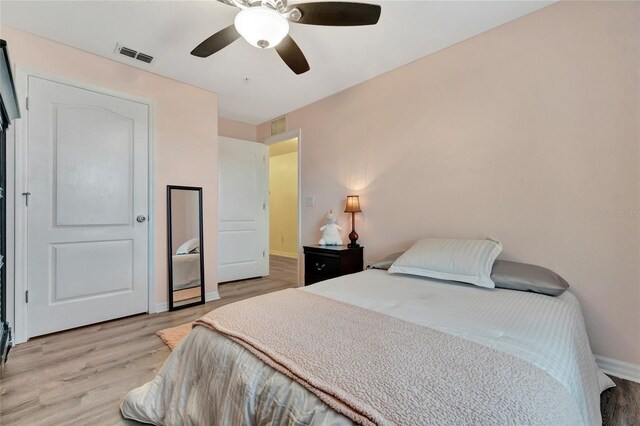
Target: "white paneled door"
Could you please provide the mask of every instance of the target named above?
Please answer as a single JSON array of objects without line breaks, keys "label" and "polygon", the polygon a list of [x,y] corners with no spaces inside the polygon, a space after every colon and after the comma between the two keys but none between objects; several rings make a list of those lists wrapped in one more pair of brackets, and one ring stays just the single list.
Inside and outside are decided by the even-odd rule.
[{"label": "white paneled door", "polygon": [[218,224],[218,282],[224,282],[269,275],[268,224],[268,176],[267,147],[263,144],[224,137],[220,137],[218,153],[219,161]]},{"label": "white paneled door", "polygon": [[28,194],[22,201],[28,203],[27,279],[28,295],[28,333],[30,337],[148,311],[148,224],[148,105],[31,76],[28,80]]}]

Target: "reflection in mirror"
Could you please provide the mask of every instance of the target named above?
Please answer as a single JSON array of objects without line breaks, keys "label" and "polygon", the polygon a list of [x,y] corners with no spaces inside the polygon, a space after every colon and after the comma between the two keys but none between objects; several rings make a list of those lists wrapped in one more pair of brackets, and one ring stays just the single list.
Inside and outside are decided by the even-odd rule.
[{"label": "reflection in mirror", "polygon": [[202,189],[198,187],[167,186],[169,270],[169,309],[171,310],[204,303],[204,284],[202,226]]}]

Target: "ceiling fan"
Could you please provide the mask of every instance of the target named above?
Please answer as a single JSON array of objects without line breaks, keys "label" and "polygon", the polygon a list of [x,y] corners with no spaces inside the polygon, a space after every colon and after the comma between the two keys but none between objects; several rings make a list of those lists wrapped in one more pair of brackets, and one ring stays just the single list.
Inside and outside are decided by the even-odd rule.
[{"label": "ceiling fan", "polygon": [[294,73],[301,74],[309,71],[310,67],[304,55],[299,47],[289,34],[289,23],[329,26],[360,26],[377,24],[382,8],[378,5],[350,2],[316,2],[287,5],[287,0],[217,0],[223,3],[240,8],[240,12],[236,15],[234,24],[222,29],[205,40],[192,50],[191,54],[200,57],[207,57],[217,52],[242,37],[253,46],[264,49],[269,48],[274,48],[282,59]]}]

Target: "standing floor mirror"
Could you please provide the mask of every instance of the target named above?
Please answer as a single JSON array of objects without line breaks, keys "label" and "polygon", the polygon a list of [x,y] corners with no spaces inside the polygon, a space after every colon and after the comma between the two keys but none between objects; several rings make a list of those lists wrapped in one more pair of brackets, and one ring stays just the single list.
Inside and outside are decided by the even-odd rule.
[{"label": "standing floor mirror", "polygon": [[168,249],[169,311],[205,303],[205,294],[203,236],[202,187],[193,187],[168,185],[167,190]]}]

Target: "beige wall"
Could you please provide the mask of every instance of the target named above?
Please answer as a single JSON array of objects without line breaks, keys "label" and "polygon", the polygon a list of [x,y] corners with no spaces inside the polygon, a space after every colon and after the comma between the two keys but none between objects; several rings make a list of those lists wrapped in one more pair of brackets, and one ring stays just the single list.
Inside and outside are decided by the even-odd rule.
[{"label": "beige wall", "polygon": [[[315,243],[326,213],[331,208],[340,213],[347,193],[360,194],[363,211],[356,220],[366,259],[372,260],[399,249],[406,249],[416,239],[427,236],[500,238],[505,248],[503,258],[547,266],[566,278],[581,301],[594,353],[625,361],[640,364],[640,260],[639,75],[640,3],[604,2],[560,2],[287,115],[289,129],[302,128],[302,196],[315,195],[316,208],[303,207],[302,243]],[[258,128],[259,141],[269,136],[269,122]],[[338,214],[341,225],[348,229],[348,215]]]},{"label": "beige wall", "polygon": [[257,126],[222,117],[218,117],[218,128],[219,136],[223,136],[233,138],[250,141],[257,142]]},{"label": "beige wall", "polygon": [[271,157],[269,161],[269,189],[270,199],[269,203],[270,241],[269,249],[272,255],[280,255],[297,258],[298,244],[298,155],[297,151]]},{"label": "beige wall", "polygon": [[[31,70],[39,71],[125,94],[147,99],[153,103],[154,115],[153,120],[155,207],[155,226],[152,232],[155,239],[155,280],[156,302],[161,303],[167,300],[166,184],[203,186],[203,202],[205,253],[205,280],[208,293],[217,289],[217,232],[216,228],[217,200],[217,95],[213,93],[131,67],[14,29],[2,26],[0,36],[8,42],[13,65]],[[24,99],[25,94],[21,93],[19,98]]]}]

